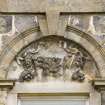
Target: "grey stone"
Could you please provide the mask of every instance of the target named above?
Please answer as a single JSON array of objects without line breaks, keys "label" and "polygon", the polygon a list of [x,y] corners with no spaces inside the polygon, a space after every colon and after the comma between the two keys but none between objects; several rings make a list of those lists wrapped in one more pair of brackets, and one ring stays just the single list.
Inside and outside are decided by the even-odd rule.
[{"label": "grey stone", "polygon": [[28,29],[36,26],[35,20],[35,16],[31,15],[15,15],[15,27],[17,32],[19,32],[19,33],[24,31]]},{"label": "grey stone", "polygon": [[56,7],[56,9],[60,10],[58,11],[67,12],[103,12],[105,9],[105,1],[103,0],[84,0],[86,1],[82,0],[0,0],[1,4],[0,2],[0,7],[4,7],[2,8],[0,8],[1,12],[45,12],[46,10],[46,8],[52,7]]},{"label": "grey stone", "polygon": [[[37,84],[34,81],[31,85],[27,83],[27,87],[25,84],[16,83],[16,85],[12,91],[8,90],[8,98],[4,91],[4,93],[2,93],[3,90],[0,91],[0,105],[5,105],[5,101],[9,105],[17,105],[17,93],[20,92],[26,93],[43,92],[42,90],[45,89],[44,92],[48,92],[53,91],[51,89],[56,89],[52,92],[60,92],[79,93],[88,93],[89,97],[89,105],[105,105],[105,91],[100,92],[96,90],[92,86],[91,82],[87,81],[93,80],[98,77],[103,78],[105,77],[105,73],[104,69],[105,65],[105,60],[104,58],[105,54],[104,50],[103,50],[105,46],[101,47],[101,43],[105,42],[105,17],[104,13],[105,9],[105,0],[0,0],[0,12],[6,12],[6,15],[0,15],[0,33],[1,37],[0,41],[3,47],[3,50],[0,57],[0,79],[18,79],[20,75],[25,69],[20,65],[16,61],[16,55],[22,55],[21,51],[25,51],[24,55],[29,55],[27,54],[32,52],[32,56],[30,57],[31,61],[35,60],[35,65],[39,59],[40,62],[39,55],[41,55],[45,60],[49,60],[46,58],[50,57],[49,61],[51,61],[51,67],[48,61],[49,67],[50,75],[47,76],[49,80],[58,79],[65,82],[61,87],[59,85],[57,88],[53,84],[53,87],[48,81],[48,85],[43,85],[43,83],[37,88]],[[84,64],[81,59],[78,61],[81,68],[81,72],[77,76],[77,72],[74,79],[81,81],[84,80],[84,83],[79,84],[73,83],[73,85],[68,83],[71,80],[71,76],[73,73],[73,67],[79,66],[77,62],[76,66],[70,66],[72,59],[68,58],[67,55],[71,56],[74,58],[72,49],[67,50],[72,39],[76,43],[71,46],[74,48],[76,48],[82,52],[86,57],[87,61],[83,68],[80,64],[82,65]],[[36,39],[46,37],[43,35],[53,35],[61,36],[60,42],[55,36],[54,41],[51,36],[49,36],[49,40],[44,40],[45,44],[45,46],[40,42],[40,50],[37,55],[38,60],[33,57],[36,57],[31,48],[33,47],[38,48],[34,46],[38,44],[36,43],[43,41],[43,39],[38,40]],[[59,68],[54,68],[60,63],[52,62],[52,58],[56,57],[61,59],[66,56],[65,64],[64,66],[66,70],[67,70],[63,76],[62,67],[60,72],[61,78],[59,75],[55,75]],[[38,25],[35,21],[35,13],[39,15],[40,14],[38,18],[40,30],[37,30],[41,32],[36,33],[36,31],[32,31],[32,33],[30,33],[31,30],[23,34],[19,34],[29,29]],[[35,70],[37,70],[39,75],[36,76],[35,81],[44,82],[47,78],[44,76],[48,73],[43,72],[43,76],[40,75],[42,71],[40,67],[36,67]],[[70,23],[67,24],[71,26],[66,27],[67,25],[66,20],[72,12],[71,19]],[[34,71],[31,75],[26,75],[24,79],[30,80],[33,76]],[[44,64],[38,66],[42,66],[46,70],[47,66]],[[65,38],[70,39],[70,41],[65,39],[66,43],[61,40]],[[58,90],[58,87],[62,88],[64,90]],[[66,85],[65,79],[67,82],[67,87],[63,86]],[[103,15],[98,13],[103,11]],[[84,58],[81,53],[81,57],[77,58]],[[7,15],[11,12],[12,15]],[[92,38],[88,35],[91,34]],[[81,94],[74,94],[77,95],[83,95]],[[14,14],[14,20],[12,20]],[[94,41],[92,37],[96,39]],[[76,86],[79,86],[75,88],[72,88]],[[86,56],[87,54],[90,59]],[[16,24],[11,24],[12,22]],[[66,55],[65,51],[68,53]],[[68,60],[71,62],[66,62]],[[102,95],[102,100],[100,99]],[[69,85],[71,86],[69,89]],[[33,89],[37,89],[37,91],[35,90]],[[80,48],[79,43],[81,46]],[[4,45],[6,48],[5,50]],[[85,52],[84,47],[86,50]],[[34,64],[31,65],[35,66]],[[22,87],[20,86],[25,85]],[[69,67],[70,71],[68,69]],[[42,15],[43,12],[43,17]],[[80,28],[78,29],[75,28]],[[64,80],[63,78],[64,75]],[[45,87],[42,86],[47,86]]]},{"label": "grey stone", "polygon": [[0,11],[7,11],[7,7],[8,9],[7,4],[7,0],[0,0]]},{"label": "grey stone", "polygon": [[12,16],[4,15],[0,15],[0,33],[6,33],[11,31],[12,27]]},{"label": "grey stone", "polygon": [[87,30],[89,26],[89,17],[91,16],[87,15],[70,15],[68,18],[68,22],[70,23],[67,23],[73,25],[73,26],[78,28],[82,30]]},{"label": "grey stone", "polygon": [[103,92],[102,93],[102,105],[105,105],[105,91]]},{"label": "grey stone", "polygon": [[105,15],[97,15],[92,17],[94,18],[93,21],[95,28],[96,32],[100,33],[98,34],[105,33]]},{"label": "grey stone", "polygon": [[2,48],[4,48],[7,44],[11,38],[11,37],[7,35],[3,35],[2,38]]}]

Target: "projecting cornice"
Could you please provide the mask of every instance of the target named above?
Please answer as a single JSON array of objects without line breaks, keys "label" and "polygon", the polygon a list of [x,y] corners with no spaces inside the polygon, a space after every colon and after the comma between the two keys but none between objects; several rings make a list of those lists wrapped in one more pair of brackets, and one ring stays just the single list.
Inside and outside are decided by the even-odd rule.
[{"label": "projecting cornice", "polygon": [[84,0],[86,1],[82,0],[0,0],[0,11],[3,12],[29,12],[33,13],[37,12],[41,13],[39,12],[47,12],[45,11],[50,9],[59,11],[64,12],[104,12],[105,10],[105,1],[103,0]]},{"label": "projecting cornice", "polygon": [[94,88],[100,91],[105,91],[105,78],[98,78],[94,80],[93,79],[93,84]]},{"label": "projecting cornice", "polygon": [[0,89],[4,88],[7,89],[12,89],[15,84],[15,80],[0,80]]}]

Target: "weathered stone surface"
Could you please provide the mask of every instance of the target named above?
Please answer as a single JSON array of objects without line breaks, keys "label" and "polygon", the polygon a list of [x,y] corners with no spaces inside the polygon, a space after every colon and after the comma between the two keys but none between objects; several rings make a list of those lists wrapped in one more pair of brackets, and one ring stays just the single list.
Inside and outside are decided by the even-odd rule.
[{"label": "weathered stone surface", "polygon": [[104,14],[102,15],[97,14],[95,15],[89,15],[85,14],[81,15],[80,14],[78,15],[69,15],[68,20],[68,24],[73,25],[73,26],[78,28],[84,31],[89,32],[95,35],[102,36],[100,35],[104,35],[105,31],[104,28],[105,30],[105,15]]},{"label": "weathered stone surface", "polygon": [[0,91],[0,105],[6,105],[6,101],[7,93],[6,91]]},{"label": "weathered stone surface", "polygon": [[57,32],[58,30],[57,34],[60,35],[64,36],[67,26],[68,18],[68,16],[64,15],[60,15],[59,18],[58,27]]},{"label": "weathered stone surface", "polygon": [[[49,84],[46,86],[56,90],[53,90],[54,93],[60,90],[55,87],[55,79],[60,80],[58,81],[63,82],[67,81],[66,87],[64,84],[61,86],[64,92],[67,87],[70,93],[77,89],[79,94],[81,92],[88,92],[83,90],[88,90],[91,105],[101,105],[101,100],[100,93],[96,92],[94,89],[90,91],[91,87],[92,87],[89,82],[89,87],[87,86],[84,87],[83,84],[88,82],[93,79],[100,76],[104,77],[105,75],[104,66],[105,68],[104,57],[104,53],[103,48],[104,50],[105,44],[105,17],[104,13],[100,15],[98,12],[104,12],[105,10],[105,0],[0,0],[0,12],[18,12],[22,14],[18,14],[12,13],[12,15],[7,15],[9,14],[4,15],[0,14],[0,45],[4,47],[9,41],[11,42],[1,54],[0,64],[0,79],[19,79],[19,77],[24,80],[30,80],[34,78],[31,82],[35,81],[41,84],[40,88],[33,85],[37,92],[44,92],[42,90],[46,89],[48,92],[48,88],[43,87],[42,82],[46,80],[54,80],[54,86],[48,83]],[[30,92],[26,88],[30,88],[31,91],[33,89],[28,81],[27,86],[23,84],[25,88],[21,88],[20,83],[17,83],[17,90],[15,92],[19,89],[23,92]],[[0,90],[0,105],[5,105],[6,99],[6,92]],[[102,94],[102,104],[105,105],[105,91]],[[80,56],[74,57],[74,51],[79,50]],[[84,64],[83,59],[85,57],[82,55],[88,55],[86,59],[90,61]],[[75,87],[73,84],[79,84],[76,81],[84,81],[82,80],[86,80],[84,82]],[[59,36],[64,36],[59,40],[59,38],[55,36],[51,37],[52,34]],[[15,99],[16,103],[11,105],[17,104],[17,96],[11,99]],[[32,76],[37,72],[36,79]],[[75,12],[85,12],[80,14],[75,14]],[[91,14],[87,12],[97,12],[96,14]],[[74,61],[79,61],[73,64],[72,62],[75,57]],[[73,40],[75,44],[70,43],[71,40]],[[38,26],[38,29],[31,27],[35,27]],[[44,36],[50,35],[48,38]],[[75,82],[71,81],[69,80],[76,80]],[[40,51],[37,51],[37,46]],[[15,40],[11,41],[13,37]],[[103,49],[100,48],[102,44]],[[58,63],[60,59],[62,62]],[[67,14],[73,12],[73,14]],[[36,12],[38,14],[32,14]],[[33,33],[33,29],[36,30]],[[92,39],[94,36],[95,40]],[[64,38],[66,36],[67,40]],[[85,66],[83,70],[83,65]],[[33,71],[30,73],[31,69]],[[35,16],[38,15],[38,18]],[[43,38],[39,40],[39,38]],[[28,29],[33,28],[30,30]],[[21,32],[26,31],[23,33]],[[25,14],[30,13],[31,14]]]},{"label": "weathered stone surface", "polygon": [[101,95],[102,95],[102,105],[105,105],[105,91],[103,91]]},{"label": "weathered stone surface", "polygon": [[0,11],[7,11],[8,6],[7,5],[7,0],[0,0]]},{"label": "weathered stone surface", "polygon": [[15,15],[15,24],[16,32],[20,33],[28,29],[36,26],[36,23],[37,19],[36,21],[37,17],[34,15]]},{"label": "weathered stone surface", "polygon": [[59,20],[59,14],[60,16],[59,12],[57,12],[52,10],[50,11],[51,10],[47,11],[47,21],[48,27],[48,31],[50,35],[56,35],[57,33]]},{"label": "weathered stone surface", "polygon": [[3,35],[2,38],[2,45],[1,45],[3,49],[5,46],[6,46],[11,38],[12,37],[10,37],[7,35]]},{"label": "weathered stone surface", "polygon": [[89,19],[91,15],[85,15],[87,14],[83,15],[69,15],[68,18],[68,25],[71,25],[80,29],[83,30],[87,31],[87,30],[89,26]]},{"label": "weathered stone surface", "polygon": [[3,12],[42,12],[46,11],[46,8],[53,7],[57,7],[53,9],[58,9],[59,11],[66,12],[103,12],[105,9],[105,5],[104,7],[105,1],[103,0],[104,1],[100,0],[84,0],[86,1],[82,0],[42,0],[44,1],[40,0],[0,0],[1,4],[0,2],[0,8],[1,6],[0,10]]},{"label": "weathered stone surface", "polygon": [[11,31],[12,27],[12,16],[6,15],[8,16],[4,15],[0,15],[0,35],[2,33],[6,33]]},{"label": "weathered stone surface", "polygon": [[[64,39],[63,37],[59,37],[49,36],[50,37],[42,38],[42,39],[35,42],[34,42],[23,50],[17,55],[15,59],[16,59],[10,67],[9,70],[7,79],[18,79],[23,82],[24,81],[29,81],[33,79],[35,79],[36,82],[41,81],[50,81],[51,78],[55,79],[68,81],[73,80],[77,81],[82,82],[85,80],[87,80],[89,79],[85,76],[90,76],[90,78],[94,78],[98,76],[98,74],[96,66],[94,62],[90,56],[82,47],[75,43],[70,40]],[[10,74],[14,74],[14,78],[13,75]]]},{"label": "weathered stone surface", "polygon": [[90,14],[92,15],[86,14],[82,14],[84,15],[77,14],[79,15],[69,15],[68,18],[68,25],[72,25],[72,26],[81,30],[88,33],[97,40],[100,44],[101,45],[104,47],[105,39],[105,29],[104,31],[105,27],[105,15],[104,14],[102,15],[103,14],[99,15],[99,14],[94,15]]},{"label": "weathered stone surface", "polygon": [[47,19],[45,18],[48,18],[44,15],[38,15],[38,19],[40,30],[41,31],[43,35],[48,35],[48,28]]},{"label": "weathered stone surface", "polygon": [[95,27],[95,29],[98,34],[102,34],[100,33],[104,34],[105,32],[105,15],[97,15],[92,17],[94,18],[93,22]]}]

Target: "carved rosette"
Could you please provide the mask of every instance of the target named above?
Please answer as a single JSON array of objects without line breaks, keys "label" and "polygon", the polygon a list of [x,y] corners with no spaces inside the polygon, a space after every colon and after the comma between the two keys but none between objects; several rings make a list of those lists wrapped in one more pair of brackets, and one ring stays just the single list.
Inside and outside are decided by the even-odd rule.
[{"label": "carved rosette", "polygon": [[79,81],[81,82],[85,80],[86,74],[86,70],[85,66],[90,62],[92,62],[93,64],[91,65],[95,65],[94,64],[93,60],[89,54],[82,48],[77,44],[72,41],[62,38],[51,36],[39,40],[32,43],[21,51],[16,57],[16,61],[18,65],[22,67],[24,70],[21,74],[19,78],[20,81],[29,81],[35,78],[40,79],[38,80],[46,79],[46,81],[49,77],[58,78],[63,78],[65,81],[65,77],[69,76],[69,79],[76,80],[74,81]]}]

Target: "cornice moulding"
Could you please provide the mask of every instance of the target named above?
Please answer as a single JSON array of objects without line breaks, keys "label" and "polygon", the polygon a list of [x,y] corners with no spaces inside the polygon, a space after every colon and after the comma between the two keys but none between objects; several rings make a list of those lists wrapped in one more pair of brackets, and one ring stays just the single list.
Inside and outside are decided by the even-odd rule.
[{"label": "cornice moulding", "polygon": [[0,88],[5,88],[9,89],[13,88],[13,87],[15,84],[15,80],[0,80]]}]

